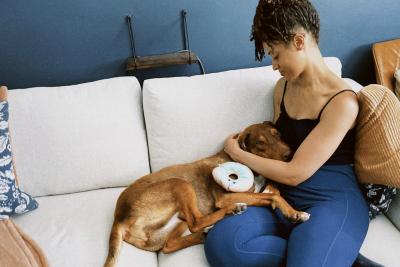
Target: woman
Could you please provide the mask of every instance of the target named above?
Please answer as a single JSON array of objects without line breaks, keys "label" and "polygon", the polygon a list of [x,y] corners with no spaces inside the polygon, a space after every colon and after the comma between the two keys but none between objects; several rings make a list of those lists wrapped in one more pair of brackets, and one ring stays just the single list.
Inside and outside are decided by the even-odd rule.
[{"label": "woman", "polygon": [[369,222],[367,205],[359,189],[352,165],[353,161],[355,132],[354,128],[359,107],[355,94],[344,81],[333,73],[325,64],[318,46],[319,32],[319,18],[315,9],[308,0],[261,0],[258,5],[254,19],[252,38],[255,42],[256,58],[261,61],[265,52],[271,56],[273,68],[281,73],[282,77],[276,84],[274,96],[274,120],[284,139],[295,153],[289,162],[284,162],[262,158],[241,150],[236,139],[232,135],[225,141],[225,150],[233,159],[246,165],[258,173],[276,182],[284,198],[297,209],[305,211],[311,214],[310,220],[300,224],[291,224],[277,211],[262,207],[250,207],[241,215],[227,217],[215,225],[208,235],[205,246],[206,257],[211,266],[219,267],[228,266],[289,266],[302,267],[325,266],[342,267],[351,266],[357,256],[367,231]]}]

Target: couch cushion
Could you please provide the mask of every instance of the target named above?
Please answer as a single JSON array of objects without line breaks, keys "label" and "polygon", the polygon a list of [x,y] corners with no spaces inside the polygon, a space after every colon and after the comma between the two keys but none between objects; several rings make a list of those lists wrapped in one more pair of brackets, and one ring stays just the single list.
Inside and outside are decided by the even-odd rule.
[{"label": "couch cushion", "polygon": [[360,182],[367,183],[372,183],[400,187],[400,172],[399,168],[400,162],[400,103],[394,94],[388,88],[378,85],[370,85],[363,88],[358,94],[360,109],[357,120],[357,129],[355,149],[355,170]]},{"label": "couch cushion", "polygon": [[13,134],[13,146],[18,175],[23,188],[35,196],[75,192],[105,187],[122,186],[128,185],[134,178],[139,177],[149,172],[148,155],[141,104],[141,90],[140,85],[135,77],[120,77],[76,85],[59,87],[43,87],[9,90],[10,114],[10,127]]},{"label": "couch cushion", "polygon": [[399,266],[399,262],[400,258],[398,249],[400,246],[400,233],[388,219],[385,215],[380,215],[371,221],[366,238],[361,248],[361,253],[370,259],[387,267],[394,267]]},{"label": "couch cushion", "polygon": [[159,267],[188,267],[186,266],[195,267],[210,267],[205,256],[204,250],[204,246],[202,243],[201,245],[197,245],[186,248],[170,254],[159,253],[158,257],[158,261]]},{"label": "couch cushion", "polygon": [[[149,147],[151,170],[155,171],[172,164],[190,162],[215,153],[222,148],[223,142],[228,135],[241,130],[251,124],[273,119],[273,89],[276,82],[280,77],[278,72],[272,70],[271,66],[256,68],[235,70],[189,77],[182,77],[164,78],[145,80],[143,87],[143,102]],[[341,72],[341,64],[337,58],[326,58],[327,65],[340,76]]]},{"label": "couch cushion", "polygon": [[[115,188],[111,189],[104,189],[78,193],[55,196],[40,197],[36,198],[40,205],[40,208],[23,216],[15,218],[16,223],[29,235],[34,239],[43,250],[47,257],[51,266],[63,267],[76,266],[103,266],[107,254],[109,235],[111,228],[116,201],[123,188]],[[133,266],[140,261],[140,266],[153,267],[157,266],[157,254],[138,249],[131,245],[124,243],[119,257],[117,266]]]},{"label": "couch cushion", "polygon": [[[361,253],[370,259],[382,264],[387,267],[393,267],[398,266],[399,258],[398,253],[398,249],[400,246],[400,234],[390,221],[383,214],[371,221],[367,235],[361,249]],[[187,248],[171,254],[167,254],[159,253],[158,259],[160,267],[183,267],[188,265],[188,259],[190,259],[190,267],[209,267],[204,252],[204,245],[198,245]]]}]

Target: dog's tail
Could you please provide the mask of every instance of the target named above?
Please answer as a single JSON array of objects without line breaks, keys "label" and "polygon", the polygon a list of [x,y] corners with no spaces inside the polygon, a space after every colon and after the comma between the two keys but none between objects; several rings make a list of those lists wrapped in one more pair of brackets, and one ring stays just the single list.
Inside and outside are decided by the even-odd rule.
[{"label": "dog's tail", "polygon": [[121,223],[114,221],[111,231],[110,235],[109,244],[109,248],[108,255],[105,262],[104,267],[111,267],[115,266],[117,258],[119,254],[121,247],[123,239],[123,226]]}]

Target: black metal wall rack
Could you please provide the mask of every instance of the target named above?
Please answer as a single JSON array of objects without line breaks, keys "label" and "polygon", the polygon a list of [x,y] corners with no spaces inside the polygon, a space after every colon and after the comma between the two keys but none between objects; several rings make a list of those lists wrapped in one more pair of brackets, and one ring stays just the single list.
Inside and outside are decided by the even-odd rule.
[{"label": "black metal wall rack", "polygon": [[135,38],[133,30],[132,21],[131,16],[126,16],[127,23],[129,32],[131,49],[132,57],[128,59],[126,69],[129,74],[133,74],[136,70],[145,69],[173,66],[174,65],[193,64],[197,63],[199,65],[201,74],[205,74],[204,67],[200,59],[197,54],[190,50],[188,33],[187,26],[187,13],[185,10],[181,10],[181,15],[183,22],[183,32],[185,40],[185,49],[175,52],[141,57],[136,55]]}]

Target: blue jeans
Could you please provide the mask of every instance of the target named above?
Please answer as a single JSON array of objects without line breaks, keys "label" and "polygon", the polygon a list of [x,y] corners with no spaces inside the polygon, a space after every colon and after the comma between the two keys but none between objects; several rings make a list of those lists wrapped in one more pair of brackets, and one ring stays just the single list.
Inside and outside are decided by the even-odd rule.
[{"label": "blue jeans", "polygon": [[368,229],[369,221],[367,204],[360,191],[351,165],[324,165],[309,179],[295,187],[279,185],[282,196],[296,209],[308,212],[312,215],[308,221],[298,224],[293,224],[284,218],[279,210],[274,211],[268,207],[249,207],[243,214],[226,217],[215,225],[208,233],[205,245],[205,251],[208,262],[212,267],[277,266],[304,267],[319,267],[323,266],[342,267],[351,266],[357,256]]}]

